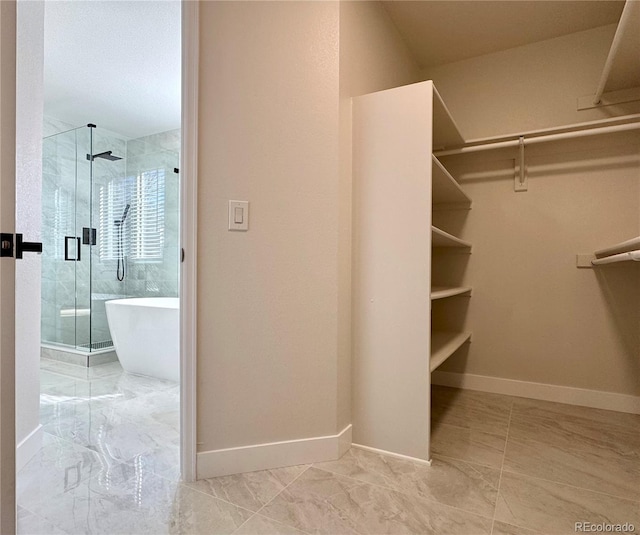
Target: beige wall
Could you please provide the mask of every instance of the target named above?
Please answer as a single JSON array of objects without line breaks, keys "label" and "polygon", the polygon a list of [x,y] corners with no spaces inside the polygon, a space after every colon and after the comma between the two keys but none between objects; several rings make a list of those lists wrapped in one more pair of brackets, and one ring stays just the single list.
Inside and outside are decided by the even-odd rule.
[{"label": "beige wall", "polygon": [[[203,451],[336,433],[338,192],[338,3],[314,2],[202,2],[200,16],[199,160],[198,359],[198,451]],[[250,229],[247,233],[227,231],[227,200],[250,201]]]},{"label": "beige wall", "polygon": [[[635,236],[640,232],[640,139],[637,133],[532,146],[527,149],[529,192],[513,192],[513,151],[488,152],[471,156],[450,156],[445,162],[474,201],[469,215],[436,213],[433,218],[446,229],[457,230],[475,244],[463,278],[475,287],[468,305],[466,321],[474,341],[440,369],[451,371],[628,394],[640,396],[640,270],[635,264],[580,270],[575,267],[575,256]],[[606,27],[440,67],[426,73],[435,83],[466,136],[473,138],[554,126],[640,111],[638,103],[577,113],[575,99],[593,92],[614,28]],[[444,279],[450,274],[439,272],[433,275]]]},{"label": "beige wall", "polygon": [[640,102],[577,111],[577,98],[594,94],[616,29],[616,24],[593,29],[429,69],[423,71],[423,79],[433,79],[439,91],[456,119],[465,138],[470,139],[525,131],[598,119],[630,113],[640,113]]},{"label": "beige wall", "polygon": [[[198,431],[198,451],[334,434],[350,423],[350,253],[351,249],[350,96],[418,80],[419,72],[380,5],[365,3],[311,2],[202,2],[200,16],[199,190]],[[247,233],[227,232],[227,200],[250,201],[250,229]]]}]

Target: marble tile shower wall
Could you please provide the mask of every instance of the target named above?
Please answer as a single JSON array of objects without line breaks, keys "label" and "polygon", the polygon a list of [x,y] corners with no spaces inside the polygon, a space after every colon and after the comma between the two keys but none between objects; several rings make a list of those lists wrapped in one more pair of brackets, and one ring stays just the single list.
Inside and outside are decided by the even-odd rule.
[{"label": "marble tile shower wall", "polygon": [[[60,134],[44,140],[43,147],[43,240],[46,254],[43,258],[42,289],[42,341],[74,345],[80,345],[111,340],[106,318],[105,301],[117,297],[176,296],[178,291],[178,209],[179,197],[178,176],[173,171],[179,162],[180,130],[163,133],[127,141],[110,132],[97,128],[93,130],[93,154],[109,150],[124,159],[116,161],[94,160],[93,183],[89,181],[90,166],[86,156],[89,152],[89,128],[84,128],[68,131],[71,126],[52,118],[45,118],[44,130],[46,135]],[[92,248],[89,262],[90,246],[81,245],[81,262],[64,262],[64,236],[81,236],[84,225],[99,228],[100,189],[112,180],[145,170],[164,168],[166,180],[165,205],[165,231],[164,254],[162,261],[152,262],[127,261],[127,278],[122,283],[116,279],[117,259],[101,258],[98,247]]]}]

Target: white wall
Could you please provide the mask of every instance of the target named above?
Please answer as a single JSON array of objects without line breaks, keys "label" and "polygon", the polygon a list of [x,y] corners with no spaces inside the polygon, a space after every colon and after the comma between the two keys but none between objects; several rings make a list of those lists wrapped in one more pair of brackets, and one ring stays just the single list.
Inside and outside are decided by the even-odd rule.
[{"label": "white wall", "polygon": [[[25,241],[40,241],[43,115],[43,66],[44,2],[20,0],[17,5],[17,91],[16,114],[16,232],[23,233]],[[21,260],[16,260],[16,439],[18,446],[16,462],[18,470],[40,447],[39,405],[40,320],[41,302],[40,271],[41,263],[39,255],[27,252]]]},{"label": "white wall", "polygon": [[[468,306],[466,326],[473,332],[473,341],[443,366],[442,370],[572,387],[635,396],[640,396],[640,307],[640,272],[635,264],[582,270],[575,268],[575,256],[639,235],[640,139],[637,133],[531,146],[526,150],[530,191],[513,193],[513,149],[446,158],[446,163],[473,199],[473,207],[467,216],[436,213],[433,218],[446,229],[457,231],[474,245],[463,280],[475,287]],[[614,29],[608,26],[435,68],[424,74],[433,80],[466,137],[475,138],[567,124],[640,111],[640,102],[577,112],[575,98],[593,93]]]}]

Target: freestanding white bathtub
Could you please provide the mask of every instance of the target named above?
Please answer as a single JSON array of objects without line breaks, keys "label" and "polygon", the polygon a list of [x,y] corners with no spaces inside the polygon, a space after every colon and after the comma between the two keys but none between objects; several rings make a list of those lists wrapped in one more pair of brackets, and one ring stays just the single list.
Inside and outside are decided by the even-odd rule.
[{"label": "freestanding white bathtub", "polygon": [[150,298],[132,298],[112,300],[105,302],[108,323],[118,359],[124,370],[131,373],[149,376],[178,382],[180,377],[179,326],[179,299],[166,297]]}]

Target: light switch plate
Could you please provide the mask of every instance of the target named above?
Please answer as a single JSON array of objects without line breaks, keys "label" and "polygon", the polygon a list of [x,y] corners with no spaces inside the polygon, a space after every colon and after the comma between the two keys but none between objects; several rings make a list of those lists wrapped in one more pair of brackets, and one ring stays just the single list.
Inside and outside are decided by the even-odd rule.
[{"label": "light switch plate", "polygon": [[229,230],[238,231],[248,231],[249,213],[249,201],[241,201],[229,200],[228,211],[228,218]]}]

